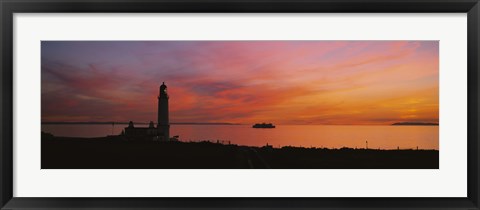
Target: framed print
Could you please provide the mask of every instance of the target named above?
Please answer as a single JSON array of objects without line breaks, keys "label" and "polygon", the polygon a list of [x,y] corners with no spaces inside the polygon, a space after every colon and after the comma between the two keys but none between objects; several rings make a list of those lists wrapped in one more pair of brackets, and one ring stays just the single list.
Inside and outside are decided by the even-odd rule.
[{"label": "framed print", "polygon": [[42,1],[2,1],[2,56],[1,205],[3,209],[46,208],[70,208],[187,209],[210,208],[232,209],[315,208],[478,209],[478,31],[478,1],[340,1],[336,2],[320,1],[297,2],[291,1],[139,1]]}]

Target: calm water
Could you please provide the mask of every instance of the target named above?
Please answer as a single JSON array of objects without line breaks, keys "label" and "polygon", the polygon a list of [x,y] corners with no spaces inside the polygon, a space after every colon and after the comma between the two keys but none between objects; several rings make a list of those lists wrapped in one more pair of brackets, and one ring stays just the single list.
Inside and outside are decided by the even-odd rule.
[{"label": "calm water", "polygon": [[[267,143],[275,147],[288,146],[319,147],[338,148],[343,147],[360,148],[364,148],[367,140],[369,148],[394,149],[398,147],[403,148],[416,148],[417,146],[421,149],[438,149],[439,141],[439,126],[377,126],[323,125],[277,125],[277,128],[271,129],[255,129],[248,125],[171,125],[170,135],[179,135],[181,141],[219,140],[241,145],[260,146],[266,145]],[[119,134],[126,125],[115,125],[112,129],[112,125],[42,125],[42,131],[51,133],[57,136],[80,137],[97,137],[115,134]]]}]

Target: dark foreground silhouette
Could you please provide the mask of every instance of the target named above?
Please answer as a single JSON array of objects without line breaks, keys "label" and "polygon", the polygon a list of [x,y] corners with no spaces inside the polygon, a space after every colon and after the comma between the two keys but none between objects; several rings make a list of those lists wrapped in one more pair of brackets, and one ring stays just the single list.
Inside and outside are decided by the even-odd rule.
[{"label": "dark foreground silhouette", "polygon": [[56,137],[47,134],[42,134],[41,153],[41,169],[48,169],[244,169],[255,168],[266,169],[270,168],[275,169],[439,169],[439,152],[435,150],[387,150],[353,149],[346,148],[340,149],[308,148],[294,147],[273,148],[269,146],[261,147],[252,147],[206,142],[161,142],[141,141],[137,142],[123,141],[119,137],[81,138]]}]

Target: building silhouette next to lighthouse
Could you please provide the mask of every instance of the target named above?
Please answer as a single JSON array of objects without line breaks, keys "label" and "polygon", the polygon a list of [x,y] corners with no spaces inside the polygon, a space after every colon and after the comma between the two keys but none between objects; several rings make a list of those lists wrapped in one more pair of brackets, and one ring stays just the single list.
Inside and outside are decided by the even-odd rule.
[{"label": "building silhouette next to lighthouse", "polygon": [[129,122],[129,126],[124,129],[124,136],[129,140],[151,140],[166,141],[170,140],[170,136],[169,132],[170,128],[169,119],[169,107],[168,103],[169,97],[167,91],[167,87],[164,82],[163,82],[159,89],[158,101],[157,120],[156,129],[152,120],[150,122],[148,127],[135,127],[132,121]]}]

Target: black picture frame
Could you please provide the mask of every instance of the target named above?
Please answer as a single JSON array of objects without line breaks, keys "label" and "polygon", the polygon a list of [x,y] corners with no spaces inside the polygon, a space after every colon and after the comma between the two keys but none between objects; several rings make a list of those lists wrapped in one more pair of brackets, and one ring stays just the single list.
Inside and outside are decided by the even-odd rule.
[{"label": "black picture frame", "polygon": [[[86,0],[82,1],[74,0],[0,0],[1,14],[1,54],[0,61],[2,69],[1,76],[0,96],[1,100],[0,127],[1,142],[0,147],[1,162],[0,167],[0,203],[1,209],[52,209],[56,208],[65,209],[69,208],[90,209],[240,209],[271,209],[275,208],[290,209],[370,209],[374,208],[417,209],[479,209],[479,154],[480,148],[478,143],[479,131],[478,127],[479,111],[479,73],[479,20],[480,6],[478,0],[338,0],[235,0],[228,1],[216,0]],[[338,13],[467,13],[468,37],[468,155],[468,196],[464,198],[313,198],[174,198],[35,198],[13,197],[13,114],[14,107],[13,100],[13,13],[88,13],[151,13],[155,12],[170,13],[199,13],[203,12],[224,13],[256,13],[260,12],[273,13],[283,12],[292,13],[317,13],[321,12]]]}]

